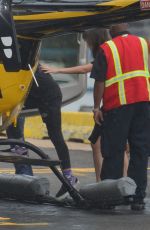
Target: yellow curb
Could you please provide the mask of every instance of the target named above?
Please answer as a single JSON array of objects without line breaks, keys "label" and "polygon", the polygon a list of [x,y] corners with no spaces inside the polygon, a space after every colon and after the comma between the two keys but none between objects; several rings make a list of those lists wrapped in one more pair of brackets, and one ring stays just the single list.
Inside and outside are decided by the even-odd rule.
[{"label": "yellow curb", "polygon": [[[94,125],[93,116],[94,115],[90,112],[62,112],[62,129],[65,140],[79,140],[85,143],[89,143],[88,138],[91,133],[92,130]],[[26,118],[25,127],[25,137],[28,138],[32,138],[41,139],[48,138],[47,130],[44,123],[43,124],[42,120],[40,116],[36,116],[32,117],[28,117]]]}]

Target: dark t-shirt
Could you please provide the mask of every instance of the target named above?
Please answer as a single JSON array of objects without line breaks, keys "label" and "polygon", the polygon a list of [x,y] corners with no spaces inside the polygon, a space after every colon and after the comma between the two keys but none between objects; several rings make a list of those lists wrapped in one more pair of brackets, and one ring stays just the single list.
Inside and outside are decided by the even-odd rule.
[{"label": "dark t-shirt", "polygon": [[26,101],[25,106],[26,109],[31,108],[38,108],[42,106],[46,106],[44,107],[51,106],[56,106],[58,103],[58,106],[61,106],[62,95],[61,92],[59,85],[57,83],[50,74],[47,74],[40,70],[40,68],[38,68],[35,74],[36,79],[39,85],[39,87],[38,88],[34,81],[32,85],[28,96]]},{"label": "dark t-shirt", "polygon": [[90,77],[96,79],[94,80],[99,81],[104,82],[106,78],[107,67],[107,63],[105,55],[103,50],[100,48],[98,52],[94,62],[93,61],[93,66]]}]

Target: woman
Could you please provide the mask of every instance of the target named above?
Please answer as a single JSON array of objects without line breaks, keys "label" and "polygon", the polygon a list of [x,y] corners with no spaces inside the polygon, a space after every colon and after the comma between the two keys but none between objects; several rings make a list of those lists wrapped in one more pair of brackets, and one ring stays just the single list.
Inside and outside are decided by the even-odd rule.
[{"label": "woman", "polygon": [[[40,87],[37,87],[34,81],[33,83],[26,101],[25,104],[25,109],[29,109],[38,108],[42,119],[46,126],[50,140],[51,140],[56,150],[58,157],[61,162],[61,169],[63,174],[67,179],[72,186],[76,187],[79,182],[76,176],[74,176],[72,171],[71,166],[69,151],[64,139],[61,127],[61,112],[62,96],[61,91],[59,86],[54,79],[50,75],[45,73],[38,67],[35,74],[35,77]],[[16,129],[12,124],[7,130],[8,138],[24,139],[24,119],[20,120],[21,118],[17,120],[17,125]],[[31,166],[17,164],[15,165],[17,174],[24,174],[33,175]],[[27,155],[28,149],[17,146],[11,146],[11,152],[16,153],[22,155]],[[68,194],[64,186],[62,186],[56,195],[57,198],[61,199],[65,198]]]}]

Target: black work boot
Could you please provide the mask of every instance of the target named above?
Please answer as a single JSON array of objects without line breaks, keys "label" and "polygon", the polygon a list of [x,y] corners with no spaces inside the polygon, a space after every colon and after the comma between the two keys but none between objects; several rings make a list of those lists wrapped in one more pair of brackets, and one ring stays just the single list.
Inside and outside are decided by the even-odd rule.
[{"label": "black work boot", "polygon": [[133,203],[131,205],[131,210],[138,211],[144,210],[145,208],[145,203],[143,198],[140,198],[134,197]]}]

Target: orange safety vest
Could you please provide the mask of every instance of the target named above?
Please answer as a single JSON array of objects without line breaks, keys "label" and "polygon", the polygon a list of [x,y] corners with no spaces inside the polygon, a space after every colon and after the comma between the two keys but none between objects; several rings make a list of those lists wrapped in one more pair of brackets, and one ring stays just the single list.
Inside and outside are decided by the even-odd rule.
[{"label": "orange safety vest", "polygon": [[126,34],[117,37],[107,42],[100,46],[103,50],[106,57],[107,63],[107,70],[103,100],[103,107],[105,111],[106,111],[128,104],[145,101],[150,101],[150,87],[149,80],[150,76],[148,68],[148,45],[145,39],[132,35]]}]

